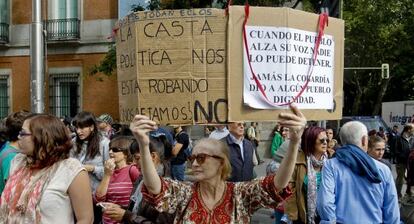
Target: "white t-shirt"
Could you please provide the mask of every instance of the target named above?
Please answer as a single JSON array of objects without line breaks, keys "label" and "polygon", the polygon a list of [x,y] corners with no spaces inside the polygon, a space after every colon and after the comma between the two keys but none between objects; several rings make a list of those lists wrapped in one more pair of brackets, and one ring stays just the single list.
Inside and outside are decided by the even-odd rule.
[{"label": "white t-shirt", "polygon": [[222,130],[218,129],[216,129],[210,133],[209,138],[210,138],[214,139],[219,140],[227,136],[229,133],[228,129],[225,126]]},{"label": "white t-shirt", "polygon": [[[68,189],[70,185],[74,179],[80,172],[80,171],[85,170],[77,159],[72,158],[68,158],[60,162],[55,174],[52,178],[45,190],[40,201],[39,205],[41,216],[41,224],[70,223],[74,223],[74,213],[68,193]],[[11,165],[10,174],[17,168],[21,165],[25,155],[21,154],[18,154],[13,161]]]}]

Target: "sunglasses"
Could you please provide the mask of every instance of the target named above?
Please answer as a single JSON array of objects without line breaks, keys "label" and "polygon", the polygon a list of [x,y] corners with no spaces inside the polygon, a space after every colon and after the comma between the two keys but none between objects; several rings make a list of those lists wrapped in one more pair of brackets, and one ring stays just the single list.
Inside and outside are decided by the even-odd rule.
[{"label": "sunglasses", "polygon": [[111,147],[110,146],[109,151],[115,152],[114,153],[126,151],[129,150],[127,148],[115,147]]},{"label": "sunglasses", "polygon": [[213,158],[222,160],[224,158],[215,155],[211,155],[203,153],[198,153],[200,154],[194,155],[194,154],[188,157],[188,159],[191,164],[196,160],[199,165],[203,164],[205,161],[207,157],[211,157]]},{"label": "sunglasses", "polygon": [[321,144],[327,143],[328,141],[328,139],[326,138],[320,138],[322,139],[318,139]]}]

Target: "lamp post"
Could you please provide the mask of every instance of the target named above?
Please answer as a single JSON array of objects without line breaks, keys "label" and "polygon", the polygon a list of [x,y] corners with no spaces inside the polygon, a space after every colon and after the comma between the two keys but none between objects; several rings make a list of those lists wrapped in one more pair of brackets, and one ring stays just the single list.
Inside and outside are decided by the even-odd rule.
[{"label": "lamp post", "polygon": [[31,78],[30,82],[31,102],[31,111],[36,113],[40,113],[44,112],[44,49],[43,26],[41,18],[41,0],[32,0],[32,22],[31,26],[30,47],[30,68]]}]

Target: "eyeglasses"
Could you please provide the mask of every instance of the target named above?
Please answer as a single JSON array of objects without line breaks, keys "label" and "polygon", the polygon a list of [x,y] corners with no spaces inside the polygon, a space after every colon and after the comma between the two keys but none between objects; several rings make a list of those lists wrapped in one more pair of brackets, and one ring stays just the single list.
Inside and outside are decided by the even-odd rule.
[{"label": "eyeglasses", "polygon": [[320,144],[324,144],[328,142],[328,139],[326,138],[320,138],[322,139],[318,139],[320,143]]},{"label": "eyeglasses", "polygon": [[199,165],[203,164],[205,161],[207,157],[211,157],[213,158],[222,160],[223,158],[219,156],[206,154],[204,153],[200,153],[196,155],[194,155],[194,154],[189,157],[188,158],[188,159],[191,164],[196,160]]},{"label": "eyeglasses", "polygon": [[25,130],[20,130],[22,131],[19,131],[18,136],[18,138],[22,138],[26,136],[31,136],[32,134],[28,132],[23,131]]},{"label": "eyeglasses", "polygon": [[110,146],[109,151],[115,152],[114,153],[126,151],[129,150],[127,148],[117,147],[111,147]]}]

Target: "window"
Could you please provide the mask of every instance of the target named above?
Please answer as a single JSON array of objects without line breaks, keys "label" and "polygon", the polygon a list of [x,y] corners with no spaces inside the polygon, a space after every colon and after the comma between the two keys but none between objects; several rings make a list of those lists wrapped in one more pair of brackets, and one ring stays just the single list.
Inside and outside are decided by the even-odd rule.
[{"label": "window", "polygon": [[66,116],[70,117],[74,117],[79,111],[80,105],[80,96],[79,77],[79,73],[63,73],[59,74],[51,74],[49,78],[49,111],[53,114],[58,117]]},{"label": "window", "polygon": [[8,43],[9,41],[9,19],[10,13],[9,0],[1,0],[0,3],[0,44],[3,43]]},{"label": "window", "polygon": [[0,73],[0,118],[4,118],[4,117],[8,116],[8,115],[10,111],[10,107],[9,86],[9,75]]},{"label": "window", "polygon": [[57,40],[75,40],[80,38],[80,25],[78,4],[78,0],[48,0],[48,20],[46,21],[47,37],[48,40],[56,41]]}]

